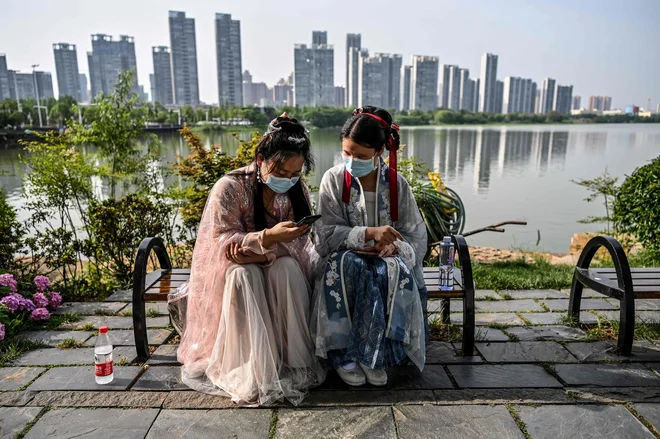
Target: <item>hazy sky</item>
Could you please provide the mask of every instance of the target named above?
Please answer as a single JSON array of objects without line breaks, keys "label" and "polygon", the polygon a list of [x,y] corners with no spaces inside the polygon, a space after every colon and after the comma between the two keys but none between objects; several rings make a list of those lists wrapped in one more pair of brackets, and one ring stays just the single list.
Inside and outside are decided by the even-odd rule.
[{"label": "hazy sky", "polygon": [[412,54],[439,56],[440,63],[455,64],[470,69],[470,77],[479,77],[480,56],[487,51],[499,55],[498,77],[514,76],[531,77],[539,83],[545,77],[555,78],[559,84],[574,84],[574,95],[582,95],[584,107],[588,95],[611,95],[613,108],[633,103],[645,107],[647,98],[652,98],[653,108],[660,102],[660,0],[412,0],[403,1],[287,0],[265,1],[147,0],[0,0],[0,52],[7,55],[9,68],[28,72],[33,64],[40,64],[39,69],[53,72],[53,83],[57,89],[52,44],[60,41],[77,44],[80,73],[88,72],[86,52],[91,50],[90,35],[94,33],[135,36],[139,81],[149,91],[149,75],[153,70],[151,46],[169,45],[168,10],[180,10],[196,20],[200,98],[207,103],[217,102],[216,61],[214,26],[214,13],[230,13],[241,22],[243,69],[250,70],[255,81],[264,81],[270,85],[293,71],[293,44],[310,43],[312,30],[327,30],[329,42],[335,46],[335,85],[344,85],[346,33],[362,33],[362,46],[373,52],[400,53],[408,65]]}]

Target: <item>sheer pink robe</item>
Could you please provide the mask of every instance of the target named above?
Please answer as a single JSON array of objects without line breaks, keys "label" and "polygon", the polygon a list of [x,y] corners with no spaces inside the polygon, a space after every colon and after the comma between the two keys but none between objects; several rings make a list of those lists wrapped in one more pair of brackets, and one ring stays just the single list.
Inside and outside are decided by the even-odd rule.
[{"label": "sheer pink robe", "polygon": [[[177,357],[182,364],[182,380],[188,387],[207,393],[227,395],[239,404],[269,404],[286,398],[296,405],[300,403],[310,387],[320,384],[325,377],[325,371],[313,354],[314,348],[308,327],[311,294],[312,268],[317,256],[308,235],[291,242],[264,248],[262,244],[263,232],[255,232],[253,217],[254,181],[252,175],[228,175],[219,180],[210,193],[199,229],[193,256],[190,281],[180,289],[179,298],[187,295],[185,326]],[[257,253],[267,255],[269,264],[235,265],[225,257],[226,248],[233,241]],[[267,223],[270,228],[279,222],[293,219],[293,210],[287,194],[276,195]],[[248,172],[254,168],[245,168],[237,172]]]}]

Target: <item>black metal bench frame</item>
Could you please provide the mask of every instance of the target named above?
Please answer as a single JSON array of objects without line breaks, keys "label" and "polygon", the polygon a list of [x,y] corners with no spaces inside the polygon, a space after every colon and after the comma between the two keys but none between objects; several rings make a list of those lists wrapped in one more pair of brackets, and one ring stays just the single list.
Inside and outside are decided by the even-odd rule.
[{"label": "black metal bench frame", "polygon": [[[133,297],[132,303],[133,309],[133,317],[134,335],[138,361],[146,361],[149,355],[149,350],[146,319],[146,307],[145,292],[161,279],[163,275],[172,271],[172,265],[165,246],[160,238],[152,237],[144,239],[141,243],[137,253],[134,268]],[[146,274],[150,254],[153,251],[157,257],[161,269]]]},{"label": "black metal bench frame", "polygon": [[[441,290],[429,291],[428,299],[441,299],[442,303],[441,310],[442,322],[445,324],[450,324],[450,300],[453,298],[463,300],[463,319],[462,352],[464,356],[473,356],[475,337],[475,285],[473,277],[472,266],[468,245],[465,239],[462,235],[453,235],[452,240],[455,246],[456,255],[456,259],[459,263],[461,269],[455,271],[454,290],[449,290],[445,291]],[[429,273],[434,269],[439,271],[439,267],[425,267],[425,273]],[[431,245],[436,246],[439,242]]]},{"label": "black metal bench frame", "polygon": [[[604,295],[620,301],[620,323],[617,347],[621,355],[630,357],[633,343],[635,320],[635,298],[660,298],[660,292],[656,292],[652,287],[640,286],[636,288],[633,283],[633,275],[638,275],[644,273],[646,269],[631,269],[623,247],[615,238],[607,236],[598,236],[591,239],[584,248],[580,256],[574,273],[568,309],[568,316],[575,321],[579,322],[580,305],[584,286]],[[590,269],[589,267],[595,254],[601,247],[605,247],[613,260],[616,277],[616,283],[604,276],[603,273],[611,273],[612,269]]]},{"label": "black metal bench frame", "polygon": [[[163,293],[150,295],[147,292],[168,273],[174,273],[178,271],[173,268],[165,246],[161,239],[153,237],[143,239],[137,253],[134,269],[133,296],[133,318],[134,334],[138,360],[145,362],[149,355],[149,349],[146,319],[146,302],[150,300],[166,301],[167,295]],[[475,308],[474,299],[475,293],[469,249],[466,241],[460,234],[452,237],[456,250],[457,259],[460,265],[460,270],[456,270],[455,277],[454,290],[445,291],[435,290],[429,291],[429,299],[442,299],[442,321],[446,324],[450,324],[450,298],[463,298],[463,333],[462,350],[464,356],[472,356],[474,348],[475,324]],[[157,257],[160,268],[147,274],[148,262],[152,251]],[[438,267],[432,267],[437,273]]]}]

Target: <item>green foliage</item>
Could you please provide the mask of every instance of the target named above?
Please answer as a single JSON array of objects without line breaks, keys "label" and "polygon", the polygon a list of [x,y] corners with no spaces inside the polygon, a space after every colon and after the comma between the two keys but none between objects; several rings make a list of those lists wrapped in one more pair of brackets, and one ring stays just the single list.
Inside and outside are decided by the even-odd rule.
[{"label": "green foliage", "polygon": [[32,171],[24,176],[25,206],[31,213],[27,226],[33,232],[31,237],[25,239],[31,272],[46,268],[46,274],[56,273],[62,280],[61,292],[66,296],[85,283],[82,278],[84,273],[82,261],[93,255],[86,247],[84,239],[74,225],[74,215],[79,219],[87,236],[91,236],[86,208],[93,200],[91,179],[96,173],[96,168],[86,162],[84,155],[76,149],[69,134],[65,133],[58,136],[53,133],[38,134],[36,141],[22,143],[28,154],[21,158]]},{"label": "green foliage", "polygon": [[473,263],[473,275],[478,289],[512,290],[519,289],[557,289],[570,287],[575,266],[567,265],[554,265],[544,260],[540,259],[531,264],[521,260],[506,262],[500,262],[491,264]]},{"label": "green foliage", "polygon": [[429,238],[429,243],[441,241],[444,236],[461,233],[464,223],[464,208],[460,199],[456,193],[450,190],[445,193],[441,193],[437,190],[429,179],[429,169],[413,157],[401,160],[398,164],[399,171],[409,184],[423,219],[426,225]]},{"label": "green foliage", "polygon": [[246,142],[239,139],[239,147],[236,158],[229,156],[222,152],[219,147],[206,149],[198,136],[194,135],[188,126],[184,126],[181,132],[192,151],[190,155],[179,160],[174,166],[174,172],[178,175],[183,177],[191,183],[182,189],[174,189],[172,196],[182,203],[182,217],[184,225],[191,230],[196,231],[201,218],[208,194],[217,181],[229,171],[249,164],[255,158],[255,150],[260,138],[259,133],[254,133],[250,141]]},{"label": "green foliage", "polygon": [[99,203],[95,201],[89,207],[90,228],[93,238],[89,245],[96,247],[96,256],[97,260],[109,274],[123,286],[129,286],[132,281],[134,261],[134,254],[140,243],[146,237],[163,237],[170,224],[171,207],[165,203],[159,203],[139,194],[131,194],[119,199],[109,199]]},{"label": "green foliage", "polygon": [[605,216],[595,217],[591,216],[577,222],[587,224],[600,223],[605,222],[607,225],[606,233],[611,233],[612,212],[614,203],[616,199],[618,188],[617,184],[618,178],[610,176],[606,170],[602,175],[593,179],[571,180],[574,183],[586,188],[591,194],[584,200],[588,202],[593,202],[602,197],[603,204],[606,212]]},{"label": "green foliage", "polygon": [[623,183],[619,189],[614,205],[614,220],[615,228],[618,232],[632,234],[648,249],[652,251],[660,251],[660,155],[649,163],[635,170]]},{"label": "green foliage", "polygon": [[[107,96],[99,95],[91,111],[84,112],[87,124],[73,122],[71,128],[60,135],[50,133],[37,135],[37,140],[23,143],[27,153],[23,160],[31,172],[25,176],[25,189],[26,208],[32,213],[27,225],[32,235],[24,240],[29,271],[41,271],[57,281],[57,288],[67,300],[75,298],[103,298],[118,285],[125,285],[131,280],[134,254],[141,240],[147,236],[161,236],[171,243],[176,229],[176,206],[152,193],[157,172],[153,172],[150,152],[144,153],[138,143],[144,126],[144,116],[136,106],[137,101],[131,90],[131,73],[121,74],[114,93]],[[111,196],[108,200],[98,199],[92,185],[92,180],[98,184],[104,180],[110,182]],[[122,181],[125,197],[115,198],[115,186]],[[83,154],[82,147],[96,147],[97,155]],[[150,145],[150,151],[160,145],[155,142]]]},{"label": "green foliage", "polygon": [[17,264],[13,256],[21,249],[24,235],[25,235],[25,228],[17,220],[17,216],[15,210],[6,201],[4,192],[0,190],[0,267],[9,270],[14,270]]},{"label": "green foliage", "polygon": [[47,347],[46,344],[39,342],[35,342],[21,338],[17,337],[3,341],[0,345],[0,366],[6,366],[21,356],[26,352],[33,350]]},{"label": "green foliage", "polygon": [[75,143],[95,146],[99,151],[104,162],[101,166],[99,174],[110,179],[112,197],[115,195],[116,182],[132,178],[143,169],[144,162],[138,140],[142,137],[145,124],[145,117],[136,108],[138,101],[137,96],[131,92],[133,73],[129,71],[120,74],[114,92],[107,96],[100,95],[94,102],[94,117],[90,124],[86,125],[73,121],[70,131],[72,139]]}]

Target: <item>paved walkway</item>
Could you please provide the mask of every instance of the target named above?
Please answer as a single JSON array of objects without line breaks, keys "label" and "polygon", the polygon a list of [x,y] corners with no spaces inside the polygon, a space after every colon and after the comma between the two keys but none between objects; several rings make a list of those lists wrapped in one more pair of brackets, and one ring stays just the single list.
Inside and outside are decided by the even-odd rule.
[{"label": "paved walkway", "polygon": [[[322,387],[314,390],[298,409],[287,405],[256,409],[238,408],[226,399],[192,392],[179,382],[176,358],[176,337],[168,323],[165,304],[149,304],[149,339],[155,350],[144,367],[136,363],[130,309],[126,294],[118,293],[103,303],[69,303],[58,311],[82,314],[83,319],[55,330],[26,333],[27,338],[44,341],[49,347],[28,352],[8,367],[0,368],[0,436],[7,439],[23,433],[25,438],[216,438],[220,437],[261,438],[431,437],[446,438],[655,438],[660,427],[660,341],[636,342],[631,358],[616,356],[612,342],[588,341],[585,331],[557,324],[569,305],[566,292],[547,290],[499,292],[478,291],[476,356],[464,357],[456,354],[460,345],[436,340],[430,344],[423,374],[412,368],[392,369],[387,388],[349,388],[332,372]],[[93,370],[94,327],[108,325],[115,347],[115,380],[108,386],[95,385]],[[582,322],[595,322],[598,315],[618,320],[618,302],[587,293]],[[660,301],[637,300],[638,318],[660,322]],[[60,340],[76,339],[80,347],[63,349],[57,347]],[[452,310],[461,311],[462,303],[452,301]],[[461,313],[452,313],[452,321],[461,322]],[[429,305],[430,311],[439,311],[438,301]]]}]

